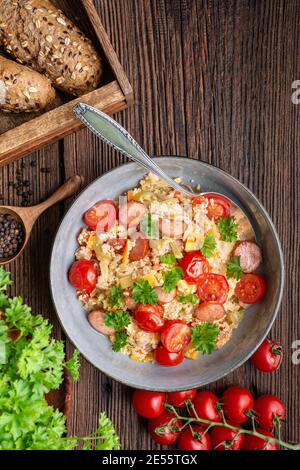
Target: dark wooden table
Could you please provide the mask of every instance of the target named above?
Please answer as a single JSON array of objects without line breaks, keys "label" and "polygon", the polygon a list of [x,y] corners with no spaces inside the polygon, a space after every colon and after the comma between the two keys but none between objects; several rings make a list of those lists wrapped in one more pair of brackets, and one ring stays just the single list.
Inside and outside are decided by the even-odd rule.
[{"label": "dark wooden table", "polygon": [[[299,302],[299,192],[300,108],[291,103],[292,82],[300,77],[300,0],[98,0],[96,3],[108,33],[135,90],[135,106],[114,117],[129,130],[151,155],[181,155],[215,164],[239,179],[255,193],[269,212],[278,230],[284,250],[287,276],[283,304],[270,336],[282,341],[286,354],[280,371],[273,375],[262,375],[248,363],[210,388],[220,392],[228,384],[240,384],[250,388],[255,393],[277,393],[287,406],[286,440],[300,441],[300,366],[291,364],[292,342],[300,337]],[[84,175],[86,184],[121,162],[119,157],[85,130],[25,158],[21,161],[1,169],[0,192],[4,197],[3,203],[20,204],[20,198],[7,182],[15,180],[17,170],[32,183],[31,203],[36,203],[48,196],[68,177],[76,173]],[[68,422],[69,432],[83,435],[93,430],[100,410],[106,410],[118,429],[124,449],[150,449],[155,447],[147,435],[145,421],[137,416],[130,403],[131,390],[112,380],[81,359],[81,379],[73,388],[73,403]],[[62,204],[52,209],[38,221],[27,249],[22,258],[10,267],[15,281],[14,291],[25,296],[35,312],[48,316],[55,327],[55,336],[64,337],[51,302],[48,277],[49,256],[54,235],[66,207]],[[66,337],[67,352],[71,354],[72,346]]]}]

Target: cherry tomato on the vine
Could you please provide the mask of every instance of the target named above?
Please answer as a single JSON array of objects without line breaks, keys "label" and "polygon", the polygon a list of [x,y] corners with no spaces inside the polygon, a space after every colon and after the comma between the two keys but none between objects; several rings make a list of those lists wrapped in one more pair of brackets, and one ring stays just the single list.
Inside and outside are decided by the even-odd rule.
[{"label": "cherry tomato on the vine", "polygon": [[191,389],[189,390],[182,391],[176,392],[169,392],[167,395],[167,399],[169,403],[175,407],[180,408],[185,408],[186,404],[185,400],[189,399],[192,400],[195,398],[197,392],[196,389]]},{"label": "cherry tomato on the vine", "polygon": [[266,394],[259,397],[255,400],[254,406],[254,410],[256,414],[256,419],[260,427],[267,430],[271,430],[276,428],[276,426],[280,425],[285,416],[285,409],[283,404],[280,399],[275,396],[270,394]]},{"label": "cherry tomato on the vine", "polygon": [[182,424],[181,420],[177,419],[174,413],[165,410],[159,417],[155,418],[149,420],[148,426],[148,430],[153,440],[158,443],[162,445],[170,445],[174,443],[177,439],[180,433],[180,428],[176,432],[173,427],[181,428]]},{"label": "cherry tomato on the vine", "polygon": [[155,418],[159,416],[163,413],[164,409],[164,405],[166,398],[166,394],[163,392],[154,392],[143,390],[135,390],[133,394],[132,401],[133,405],[136,410],[138,414],[146,418]]},{"label": "cherry tomato on the vine", "polygon": [[[211,421],[215,422],[219,422],[222,420],[222,416],[219,410],[218,401],[218,397],[213,393],[209,391],[200,391],[196,396],[193,401],[193,405],[195,409],[196,415],[200,418]],[[204,423],[201,423],[202,426],[207,427],[208,425]],[[194,415],[193,410],[191,410],[191,415]]]},{"label": "cherry tomato on the vine", "polygon": [[[211,438],[212,446],[213,450],[241,450],[244,442],[244,434],[240,433],[240,434],[236,431],[232,429],[223,427],[216,426],[212,430]],[[240,426],[228,420],[227,424],[231,425],[237,428],[240,428]]]},{"label": "cherry tomato on the vine", "polygon": [[[266,439],[261,438],[257,436],[248,434],[250,435],[245,435],[245,442],[244,440],[243,450],[269,450],[273,451],[279,449],[277,444],[273,442],[268,442],[268,440]],[[260,434],[265,435],[263,436],[274,438],[274,436],[272,433],[260,428],[257,428],[256,431]]]},{"label": "cherry tomato on the vine", "polygon": [[227,389],[223,394],[221,401],[225,416],[230,420],[236,423],[243,423],[248,421],[249,417],[246,413],[253,409],[254,405],[254,399],[251,393],[247,389],[238,386],[234,386]]},{"label": "cherry tomato on the vine", "polygon": [[178,449],[183,450],[211,450],[211,439],[209,433],[205,432],[205,428],[197,425],[192,425],[186,428],[180,433],[177,444]]}]

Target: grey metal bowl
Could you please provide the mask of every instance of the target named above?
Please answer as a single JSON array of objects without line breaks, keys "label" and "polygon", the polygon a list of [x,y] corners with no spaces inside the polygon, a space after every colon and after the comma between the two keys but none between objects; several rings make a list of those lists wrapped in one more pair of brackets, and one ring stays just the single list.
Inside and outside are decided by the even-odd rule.
[{"label": "grey metal bowl", "polygon": [[80,194],[65,216],[58,230],[53,247],[50,269],[50,281],[54,304],[63,328],[71,340],[87,360],[102,371],[113,378],[130,386],[143,389],[169,391],[200,387],[223,377],[244,363],[253,353],[267,335],[276,317],[281,300],[284,281],[284,267],[282,253],[277,233],[267,213],[255,196],[243,185],[225,172],[211,165],[194,160],[180,157],[160,157],[155,160],[173,177],[180,177],[188,184],[200,184],[202,191],[216,191],[228,196],[242,208],[251,221],[255,231],[257,239],[262,245],[264,257],[264,272],[268,285],[266,294],[261,302],[248,308],[243,319],[230,340],[224,347],[210,355],[201,356],[196,360],[187,360],[175,367],[163,367],[150,363],[137,363],[121,353],[114,353],[108,339],[94,330],[89,324],[84,311],[77,300],[74,289],[68,282],[67,272],[74,259],[74,253],[77,247],[76,237],[82,226],[82,216],[86,209],[98,200],[114,198],[125,191],[136,186],[146,171],[136,163],[130,163],[117,168],[97,179]]}]

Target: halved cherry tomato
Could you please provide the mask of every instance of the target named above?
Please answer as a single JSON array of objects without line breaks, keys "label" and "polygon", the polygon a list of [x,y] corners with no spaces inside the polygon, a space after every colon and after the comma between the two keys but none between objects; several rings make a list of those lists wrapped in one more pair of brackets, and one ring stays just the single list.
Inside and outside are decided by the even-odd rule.
[{"label": "halved cherry tomato", "polygon": [[242,387],[236,386],[232,386],[224,391],[221,401],[223,406],[223,410],[227,418],[232,421],[239,424],[248,421],[249,417],[247,413],[253,409],[254,405],[254,399],[251,393],[246,389]]},{"label": "halved cherry tomato", "polygon": [[285,416],[285,409],[283,404],[280,399],[274,395],[266,394],[268,395],[263,395],[257,398],[254,405],[254,410],[256,413],[256,418],[259,426],[267,430],[271,430],[276,429],[276,426],[281,423]]},{"label": "halved cherry tomato", "polygon": [[[267,442],[269,441],[251,434],[245,436],[245,441],[243,446],[243,450],[269,450],[273,451],[278,450],[278,446],[276,443],[272,442]],[[264,436],[273,438],[275,437],[272,433],[257,427],[256,431],[260,434],[264,435]]]},{"label": "halved cherry tomato", "polygon": [[164,325],[164,320],[162,315],[164,311],[160,305],[144,304],[140,304],[137,308],[134,313],[134,319],[140,328],[145,331],[156,332],[161,331]]},{"label": "halved cherry tomato", "polygon": [[161,333],[161,342],[169,352],[179,352],[188,344],[189,338],[191,332],[191,328],[184,321],[180,320],[169,320],[166,321]]},{"label": "halved cherry tomato", "polygon": [[142,238],[138,238],[135,240],[135,244],[134,246],[131,250],[129,254],[129,257],[130,261],[137,261],[144,258],[148,252],[150,247],[149,246],[149,241],[146,239]]},{"label": "halved cherry tomato", "polygon": [[142,390],[135,390],[133,394],[132,401],[134,407],[139,415],[150,419],[155,418],[159,416],[163,413],[164,409],[164,405],[166,398],[166,394],[163,392],[154,392]]},{"label": "halved cherry tomato", "polygon": [[[181,431],[175,431],[174,428],[181,428],[182,424],[182,421],[176,418],[175,414],[166,410],[158,417],[149,420],[148,425],[148,430],[153,440],[158,443],[162,445],[170,445],[174,443],[177,439]],[[167,425],[170,426],[163,429],[162,428],[163,425]]]},{"label": "halved cherry tomato", "polygon": [[108,240],[108,244],[113,248],[115,252],[120,254],[121,253],[123,252],[126,244],[127,239],[117,238],[113,238],[115,239],[110,239]]},{"label": "halved cherry tomato", "polygon": [[228,294],[229,290],[229,286],[227,280],[223,275],[212,273],[202,274],[198,280],[198,284],[197,293],[199,297],[202,302],[210,301],[214,301],[222,304],[226,301]]},{"label": "halved cherry tomato", "polygon": [[220,218],[228,217],[230,214],[230,209],[231,205],[229,200],[227,198],[216,193],[208,193],[203,195],[208,201],[207,211],[207,215],[210,219],[217,220]]},{"label": "halved cherry tomato", "polygon": [[235,288],[235,294],[240,301],[246,304],[253,304],[261,300],[265,293],[266,289],[266,284],[265,280],[261,275],[253,274],[245,274],[241,276],[241,277]]},{"label": "halved cherry tomato", "polygon": [[142,203],[134,201],[129,202],[124,204],[120,206],[119,211],[119,223],[125,227],[135,227],[139,224],[142,217],[147,211],[146,206]]},{"label": "halved cherry tomato", "polygon": [[192,197],[192,204],[195,205],[199,205],[204,203],[205,201],[205,200],[204,196],[200,195]]},{"label": "halved cherry tomato", "polygon": [[[229,428],[221,427],[214,427],[212,431],[211,437],[212,447],[213,450],[241,450],[243,446],[244,442],[244,434],[238,434],[238,431],[233,430]],[[238,428],[240,428],[240,426],[229,421],[228,424]]]},{"label": "halved cherry tomato", "polygon": [[273,340],[269,339],[265,339],[256,351],[251,358],[251,361],[255,368],[263,372],[272,372],[277,370],[280,366],[282,359],[283,354],[281,345]]},{"label": "halved cherry tomato", "polygon": [[183,430],[180,434],[177,445],[178,449],[183,450],[211,450],[211,441],[209,433],[205,432],[205,428],[198,425],[191,425],[191,426]]},{"label": "halved cherry tomato", "polygon": [[184,272],[184,280],[190,283],[196,283],[200,278],[204,274],[210,272],[210,267],[206,257],[202,255],[201,251],[192,251],[187,253],[186,253],[180,262],[180,266]]},{"label": "halved cherry tomato", "polygon": [[72,286],[81,291],[88,293],[92,292],[96,286],[97,278],[97,273],[95,268],[92,262],[88,260],[78,260],[73,263],[69,271],[68,276],[69,281],[72,285]]},{"label": "halved cherry tomato", "polygon": [[170,302],[175,298],[177,293],[177,289],[176,288],[169,292],[164,291],[161,287],[155,287],[158,297],[158,300],[159,304],[163,304],[162,305]]},{"label": "halved cherry tomato", "polygon": [[84,223],[90,228],[99,232],[107,231],[110,230],[115,223],[117,218],[117,206],[113,200],[101,200],[88,210],[84,215]]},{"label": "halved cherry tomato", "polygon": [[[222,421],[222,416],[218,408],[218,397],[213,393],[209,391],[203,391],[198,393],[193,401],[194,408],[198,417],[209,421],[218,422]],[[191,410],[190,412],[193,417],[196,414]],[[202,426],[207,427],[207,424],[201,423]]]},{"label": "halved cherry tomato", "polygon": [[183,361],[184,357],[184,355],[183,350],[182,350],[178,352],[169,352],[163,345],[159,345],[155,350],[154,353],[154,357],[156,362],[161,365],[166,366],[175,366],[179,364]]},{"label": "halved cherry tomato", "polygon": [[183,391],[175,392],[169,392],[167,395],[168,402],[175,407],[180,408],[185,408],[186,404],[185,400],[189,399],[192,400],[195,398],[197,391],[196,389],[192,389]]}]

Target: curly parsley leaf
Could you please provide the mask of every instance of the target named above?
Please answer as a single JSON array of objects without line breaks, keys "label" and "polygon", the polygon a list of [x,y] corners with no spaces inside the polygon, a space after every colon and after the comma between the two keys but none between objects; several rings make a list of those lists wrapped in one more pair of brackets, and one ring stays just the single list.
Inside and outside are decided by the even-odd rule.
[{"label": "curly parsley leaf", "polygon": [[121,305],[123,298],[123,290],[121,286],[119,285],[113,285],[109,291],[108,298],[108,304],[110,307],[114,307],[114,306],[118,307]]},{"label": "curly parsley leaf", "polygon": [[7,290],[7,287],[12,284],[10,273],[6,271],[3,267],[0,266],[0,291],[3,291]]},{"label": "curly parsley leaf", "polygon": [[111,421],[107,416],[105,412],[102,412],[99,417],[98,426],[95,432],[86,438],[84,438],[83,450],[120,450],[119,438],[115,430]]},{"label": "curly parsley leaf", "polygon": [[144,279],[139,279],[141,280],[137,281],[133,284],[132,291],[132,296],[135,301],[140,303],[149,304],[157,304],[158,300],[158,296],[156,290],[152,287],[148,281]]},{"label": "curly parsley leaf", "polygon": [[154,220],[150,213],[145,213],[142,217],[140,223],[140,231],[151,238],[158,238],[159,231],[158,228],[158,224],[156,220]]},{"label": "curly parsley leaf", "polygon": [[214,349],[215,349],[216,345],[216,341],[221,330],[213,323],[208,322],[204,322],[195,325],[192,327],[191,340],[196,350],[204,354],[211,354]]},{"label": "curly parsley leaf", "polygon": [[160,262],[164,264],[171,265],[175,265],[176,263],[176,258],[174,254],[172,253],[167,253],[160,256]]},{"label": "curly parsley leaf", "polygon": [[234,216],[229,216],[231,217],[220,218],[217,222],[218,227],[221,237],[222,240],[228,242],[233,242],[237,240],[237,224]]},{"label": "curly parsley leaf", "polygon": [[126,345],[128,336],[127,337],[127,333],[124,331],[118,331],[115,336],[115,340],[112,345],[112,349],[114,352],[118,352]]},{"label": "curly parsley leaf", "polygon": [[177,266],[176,266],[170,270],[163,273],[163,279],[164,283],[163,286],[163,290],[167,292],[171,292],[176,286],[178,281],[183,278],[183,271],[181,267]]},{"label": "curly parsley leaf", "polygon": [[213,236],[211,235],[206,235],[203,241],[202,248],[201,246],[201,251],[204,256],[208,257],[212,256],[213,253],[216,248],[216,242]]},{"label": "curly parsley leaf", "polygon": [[179,295],[178,298],[178,302],[186,304],[186,303],[190,303],[195,304],[197,303],[199,299],[197,295],[195,294],[189,294],[185,295]]},{"label": "curly parsley leaf", "polygon": [[75,350],[72,356],[65,364],[66,369],[68,370],[71,375],[73,380],[76,381],[79,379],[79,374],[80,366],[79,357],[80,353],[78,349],[75,349]]},{"label": "curly parsley leaf", "polygon": [[233,278],[237,280],[239,280],[243,273],[243,271],[240,265],[240,256],[232,256],[228,262],[227,265],[227,277],[229,278]]},{"label": "curly parsley leaf", "polygon": [[117,311],[115,312],[106,312],[104,315],[104,322],[105,326],[114,328],[117,333],[130,324],[130,316],[128,312],[126,311]]}]

